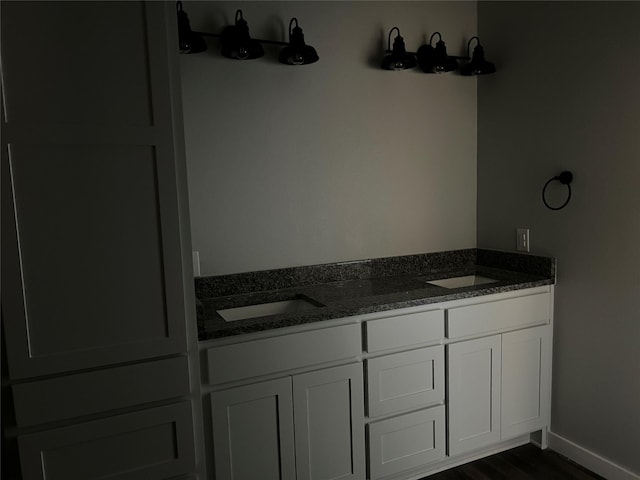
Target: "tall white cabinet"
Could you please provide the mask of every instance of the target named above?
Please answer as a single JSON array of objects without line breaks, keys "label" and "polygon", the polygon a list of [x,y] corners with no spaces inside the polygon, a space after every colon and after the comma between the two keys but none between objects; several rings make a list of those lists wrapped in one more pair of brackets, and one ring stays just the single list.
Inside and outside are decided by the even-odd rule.
[{"label": "tall white cabinet", "polygon": [[184,211],[179,129],[174,128],[179,113],[173,65],[175,17],[161,2],[3,2],[2,13],[2,317],[10,382],[15,405],[16,424],[8,434],[17,438],[24,479],[123,478],[161,479],[196,472],[193,387],[190,377],[198,369],[190,350],[194,344],[192,307],[184,299],[190,288],[188,221]]}]

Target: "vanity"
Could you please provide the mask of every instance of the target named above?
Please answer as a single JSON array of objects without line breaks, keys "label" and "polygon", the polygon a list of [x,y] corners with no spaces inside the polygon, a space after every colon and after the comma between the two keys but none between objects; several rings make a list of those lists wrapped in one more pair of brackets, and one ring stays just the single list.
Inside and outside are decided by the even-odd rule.
[{"label": "vanity", "polygon": [[472,249],[461,251],[321,266],[202,279],[196,288],[199,295],[200,347],[208,472],[217,479],[363,479],[412,480],[531,441],[545,449],[549,421],[551,354],[555,260],[541,257]]}]

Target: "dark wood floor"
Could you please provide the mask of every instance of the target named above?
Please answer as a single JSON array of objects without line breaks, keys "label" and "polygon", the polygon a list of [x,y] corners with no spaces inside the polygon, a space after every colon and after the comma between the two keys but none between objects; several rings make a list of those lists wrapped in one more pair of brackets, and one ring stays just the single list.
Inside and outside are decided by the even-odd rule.
[{"label": "dark wood floor", "polygon": [[604,480],[602,477],[591,472],[550,450],[543,451],[529,444],[494,455],[427,477],[422,480],[552,480],[556,479],[587,480]]}]

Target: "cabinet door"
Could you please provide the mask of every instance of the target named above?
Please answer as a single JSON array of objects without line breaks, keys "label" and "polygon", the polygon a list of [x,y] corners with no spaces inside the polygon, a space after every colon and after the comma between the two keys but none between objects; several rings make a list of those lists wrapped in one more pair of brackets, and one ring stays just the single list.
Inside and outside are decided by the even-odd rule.
[{"label": "cabinet door", "polygon": [[295,480],[294,438],[291,377],[284,378],[211,393],[214,451],[216,478],[227,480]]},{"label": "cabinet door", "polygon": [[445,458],[445,406],[438,406],[432,408],[418,411],[372,423],[368,425],[370,456],[370,479],[376,479],[398,473],[407,469],[420,467],[441,459]]},{"label": "cabinet door", "polygon": [[[130,1],[126,2],[9,2],[2,5],[1,52],[3,101],[2,128],[2,306],[10,375],[14,379],[82,369],[186,351],[180,234],[173,136],[170,75],[163,3]],[[24,41],[24,31],[30,31],[29,42]]]},{"label": "cabinet door", "polygon": [[363,377],[362,364],[352,364],[294,376],[293,380],[297,474],[297,480],[365,479],[364,408]]},{"label": "cabinet door", "polygon": [[545,326],[507,333],[502,336],[502,393],[501,432],[503,439],[538,430],[546,424],[549,394],[549,368],[550,348],[548,339],[549,327]]},{"label": "cabinet door", "polygon": [[444,401],[444,346],[431,347],[374,358],[367,360],[368,412],[371,417],[418,408]]},{"label": "cabinet door", "polygon": [[184,403],[166,406],[50,430],[18,436],[23,480],[79,480],[94,479],[131,480],[161,480],[193,472],[195,466],[194,447],[194,435],[190,403]]},{"label": "cabinet door", "polygon": [[501,339],[499,335],[448,345],[449,378],[448,412],[449,426],[449,455],[455,455],[489,445],[500,440],[500,419]]}]

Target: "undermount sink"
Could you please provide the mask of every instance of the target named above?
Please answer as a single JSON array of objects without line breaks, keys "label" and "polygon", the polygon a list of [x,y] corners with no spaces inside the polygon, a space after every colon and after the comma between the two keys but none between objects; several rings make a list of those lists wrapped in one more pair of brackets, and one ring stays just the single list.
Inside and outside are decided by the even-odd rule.
[{"label": "undermount sink", "polygon": [[295,297],[297,298],[281,301],[259,304],[219,310],[216,312],[227,322],[235,321],[273,315],[287,313],[294,313],[313,309],[321,305],[305,298],[301,297]]},{"label": "undermount sink", "polygon": [[466,287],[498,282],[498,280],[478,275],[467,275],[463,276],[429,281],[426,283],[450,289]]}]

